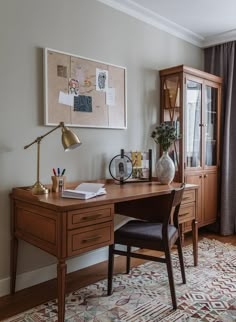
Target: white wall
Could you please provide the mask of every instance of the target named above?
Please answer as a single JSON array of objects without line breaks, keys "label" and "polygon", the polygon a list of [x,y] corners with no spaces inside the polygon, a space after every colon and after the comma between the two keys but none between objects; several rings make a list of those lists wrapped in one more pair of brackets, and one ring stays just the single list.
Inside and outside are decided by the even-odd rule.
[{"label": "white wall", "polygon": [[[8,0],[0,2],[0,104],[1,108],[0,129],[0,202],[1,206],[0,217],[0,295],[7,294],[9,283],[10,225],[10,215],[9,192],[13,186],[31,185],[36,180],[36,145],[24,151],[23,146],[50,129],[43,125],[43,48],[47,47],[85,57],[127,67],[128,130],[121,130],[76,128],[75,131],[79,136],[83,144],[80,148],[70,153],[64,153],[60,141],[60,133],[55,132],[42,142],[41,153],[41,182],[49,183],[53,167],[67,168],[67,177],[69,181],[109,177],[108,170],[109,160],[123,148],[137,150],[155,147],[150,136],[151,127],[159,120],[159,79],[158,70],[179,64],[184,64],[198,68],[202,68],[202,50],[170,35],[94,0]],[[23,242],[20,241],[18,269],[18,289],[37,282],[38,275],[43,280],[48,280],[55,272],[55,258]],[[99,254],[103,254],[100,259],[106,258],[106,253],[101,251],[87,257],[79,262],[83,265],[91,264],[91,259],[99,260]],[[77,267],[78,257],[69,263],[71,271]]]}]

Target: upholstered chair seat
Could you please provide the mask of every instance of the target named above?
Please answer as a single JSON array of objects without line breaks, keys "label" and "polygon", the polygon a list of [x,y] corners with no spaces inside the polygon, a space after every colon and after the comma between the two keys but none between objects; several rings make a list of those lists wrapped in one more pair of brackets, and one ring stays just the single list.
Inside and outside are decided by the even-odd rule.
[{"label": "upholstered chair seat", "polygon": [[[151,249],[156,249],[160,251],[164,251],[162,232],[163,224],[159,223],[154,223],[137,220],[131,220],[115,232],[115,241],[118,245],[119,243],[124,244],[124,240],[127,246],[128,245],[135,247]],[[175,243],[178,237],[178,229],[173,225],[168,225],[168,237],[171,248]]]}]

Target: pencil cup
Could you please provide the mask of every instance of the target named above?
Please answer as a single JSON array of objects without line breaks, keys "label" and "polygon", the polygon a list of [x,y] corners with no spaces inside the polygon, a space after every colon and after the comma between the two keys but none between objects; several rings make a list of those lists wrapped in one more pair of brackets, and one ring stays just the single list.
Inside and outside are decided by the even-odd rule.
[{"label": "pencil cup", "polygon": [[66,177],[64,176],[51,176],[52,182],[52,192],[60,192],[64,190],[65,188]]}]

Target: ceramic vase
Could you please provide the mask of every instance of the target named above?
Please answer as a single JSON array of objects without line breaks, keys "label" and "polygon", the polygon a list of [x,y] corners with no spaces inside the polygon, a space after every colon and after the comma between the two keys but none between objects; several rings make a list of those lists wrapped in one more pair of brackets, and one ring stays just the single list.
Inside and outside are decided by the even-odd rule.
[{"label": "ceramic vase", "polygon": [[170,157],[169,156],[167,151],[164,151],[160,159],[157,161],[156,166],[156,172],[158,179],[158,181],[162,184],[169,184],[173,181],[175,174],[175,167],[174,163]]}]

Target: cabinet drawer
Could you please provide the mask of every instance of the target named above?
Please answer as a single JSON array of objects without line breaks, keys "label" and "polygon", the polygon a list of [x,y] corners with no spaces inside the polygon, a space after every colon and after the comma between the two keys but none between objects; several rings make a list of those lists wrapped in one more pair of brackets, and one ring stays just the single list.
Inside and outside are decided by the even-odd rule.
[{"label": "cabinet drawer", "polygon": [[113,216],[114,210],[113,204],[104,206],[96,207],[92,207],[87,209],[79,210],[72,211],[68,212],[67,225],[68,223],[68,229],[73,229],[87,226],[97,224],[102,222],[109,221],[113,220]]},{"label": "cabinet drawer", "polygon": [[68,256],[72,256],[92,250],[101,247],[106,246],[113,243],[114,239],[113,234],[114,236],[114,231],[113,222],[105,223],[74,230],[72,231],[68,231],[68,245],[67,249],[68,253]]},{"label": "cabinet drawer", "polygon": [[195,210],[194,203],[193,205],[183,206],[180,207],[179,214],[179,222],[180,224],[191,220],[195,218]]},{"label": "cabinet drawer", "polygon": [[185,204],[187,203],[194,202],[196,198],[195,197],[195,190],[190,190],[188,191],[184,191],[184,192],[181,204]]}]

